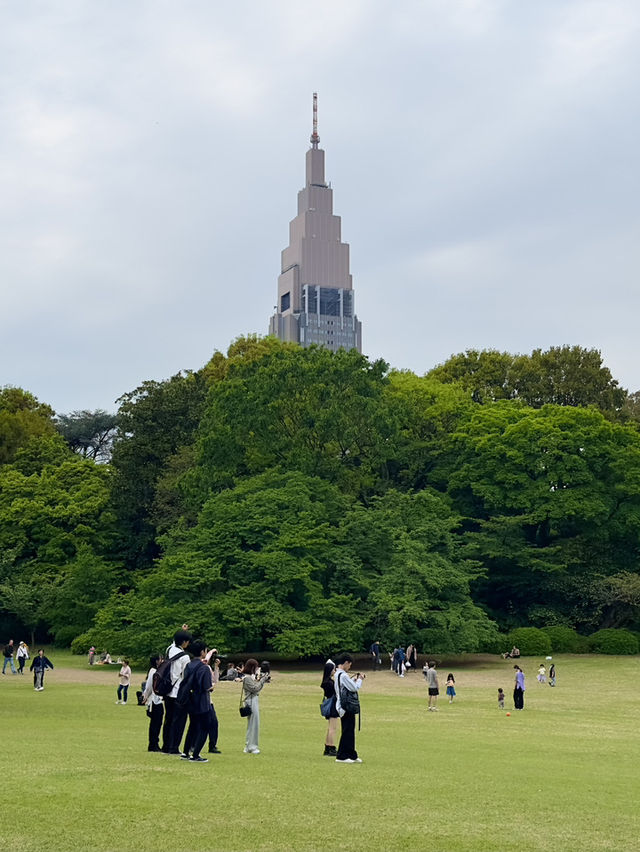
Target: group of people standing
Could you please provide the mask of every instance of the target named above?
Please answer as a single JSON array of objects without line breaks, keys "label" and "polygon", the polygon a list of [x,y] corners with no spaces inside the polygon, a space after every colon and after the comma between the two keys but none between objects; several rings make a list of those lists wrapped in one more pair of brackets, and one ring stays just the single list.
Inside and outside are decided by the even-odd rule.
[{"label": "group of people standing", "polygon": [[208,754],[221,754],[217,746],[219,729],[217,714],[211,699],[214,688],[220,680],[242,680],[240,704],[246,709],[241,715],[248,717],[244,753],[259,754],[259,693],[270,680],[270,673],[254,659],[246,660],[241,671],[233,667],[233,674],[220,677],[220,662],[215,648],[210,650],[202,640],[194,640],[187,628],[175,632],[174,638],[165,655],[151,657],[142,697],[149,717],[148,750],[176,756],[193,762],[204,763],[209,761],[201,753],[208,739]]},{"label": "group of people standing", "polygon": [[[3,662],[2,675],[5,675],[7,666],[9,666],[11,673],[15,675],[24,675],[24,670],[26,663],[30,658],[29,649],[28,645],[22,640],[16,648],[14,645],[14,640],[10,639],[3,649]],[[37,655],[32,661],[30,669],[33,673],[34,681],[34,690],[39,692],[44,691],[44,676],[47,669],[53,669],[54,667],[50,660],[45,656],[43,649],[39,649]],[[14,653],[18,668],[17,670],[14,661]]]}]

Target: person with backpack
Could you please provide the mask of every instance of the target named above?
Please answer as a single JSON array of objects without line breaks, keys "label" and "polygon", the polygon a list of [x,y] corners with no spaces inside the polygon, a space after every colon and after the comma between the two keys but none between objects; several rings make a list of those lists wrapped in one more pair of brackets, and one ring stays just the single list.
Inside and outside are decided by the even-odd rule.
[{"label": "person with backpack", "polygon": [[190,644],[190,651],[192,658],[184,670],[184,675],[177,695],[177,705],[180,711],[184,709],[188,712],[190,725],[187,737],[191,745],[185,744],[185,751],[181,757],[190,761],[200,763],[208,762],[207,758],[202,757],[200,753],[208,734],[211,703],[210,694],[213,690],[212,673],[210,666],[204,662],[207,649],[204,642],[197,640]]},{"label": "person with backpack", "polygon": [[176,700],[185,669],[190,659],[187,649],[192,640],[192,634],[183,628],[175,632],[173,644],[167,649],[165,662],[159,666],[154,678],[153,691],[164,699],[165,716],[162,734],[163,738],[162,752],[166,754],[181,754],[179,748],[186,721],[186,713],[176,713]]},{"label": "person with backpack", "polygon": [[143,692],[141,701],[147,708],[146,712],[149,719],[148,746],[148,751],[153,752],[160,752],[159,739],[164,713],[164,701],[162,697],[154,693],[153,688],[153,679],[159,665],[164,660],[161,655],[151,656],[149,662],[149,668]]},{"label": "person with backpack", "polygon": [[336,669],[334,680],[336,699],[336,708],[341,720],[341,735],[337,751],[336,762],[343,763],[362,763],[355,748],[355,716],[360,713],[358,692],[366,675],[358,673],[353,679],[348,673],[352,664],[352,657],[347,653],[339,655],[336,659]]}]

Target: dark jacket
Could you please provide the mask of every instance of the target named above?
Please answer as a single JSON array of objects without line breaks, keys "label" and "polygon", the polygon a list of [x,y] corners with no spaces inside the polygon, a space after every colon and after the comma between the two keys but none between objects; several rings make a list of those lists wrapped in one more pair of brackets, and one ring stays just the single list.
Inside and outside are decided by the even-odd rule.
[{"label": "dark jacket", "polygon": [[43,671],[50,667],[53,671],[54,667],[50,660],[44,655],[41,658],[38,654],[33,660],[30,667],[30,671],[43,669]]},{"label": "dark jacket", "polygon": [[189,662],[185,669],[183,679],[177,697],[178,704],[186,707],[191,714],[209,713],[211,705],[210,691],[212,684],[212,675],[211,668],[200,659],[194,659]]}]

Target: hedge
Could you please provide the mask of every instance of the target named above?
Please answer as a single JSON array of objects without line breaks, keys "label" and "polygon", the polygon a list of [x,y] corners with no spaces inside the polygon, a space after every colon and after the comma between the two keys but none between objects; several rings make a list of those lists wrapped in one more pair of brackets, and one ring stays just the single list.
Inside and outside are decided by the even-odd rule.
[{"label": "hedge", "polygon": [[551,643],[551,648],[554,653],[587,653],[589,649],[589,643],[587,638],[579,634],[573,629],[567,626],[559,625],[554,625],[541,628],[549,638]]},{"label": "hedge", "polygon": [[611,628],[600,630],[588,637],[589,648],[592,652],[597,653],[616,655],[633,655],[639,653],[639,644],[638,640],[634,634],[628,630]]},{"label": "hedge", "polygon": [[537,656],[550,654],[552,648],[551,641],[547,633],[538,628],[532,627],[521,627],[513,630],[507,635],[508,650],[515,645],[520,651],[521,656]]}]

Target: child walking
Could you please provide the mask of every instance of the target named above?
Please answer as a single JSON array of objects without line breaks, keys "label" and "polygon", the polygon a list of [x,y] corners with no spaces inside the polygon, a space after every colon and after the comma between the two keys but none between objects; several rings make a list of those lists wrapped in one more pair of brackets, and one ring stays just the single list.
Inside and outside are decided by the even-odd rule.
[{"label": "child walking", "polygon": [[447,677],[446,686],[446,694],[449,699],[449,703],[453,703],[453,699],[456,695],[455,688],[455,679],[453,674],[449,673]]},{"label": "child walking", "polygon": [[121,704],[126,705],[129,685],[130,685],[131,671],[128,660],[124,658],[123,664],[119,672],[119,685],[117,691],[117,699],[116,704]]},{"label": "child walking", "polygon": [[544,664],[540,664],[537,677],[538,682],[541,684],[546,682],[546,670]]},{"label": "child walking", "polygon": [[498,688],[498,705],[499,709],[504,709],[504,702],[505,698],[504,693],[502,688]]}]

